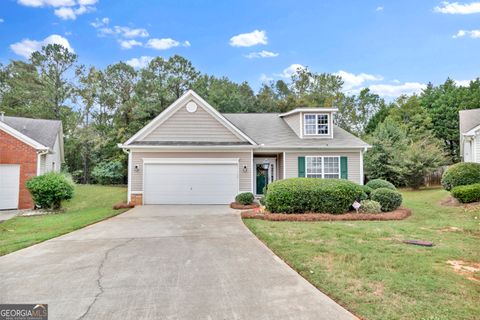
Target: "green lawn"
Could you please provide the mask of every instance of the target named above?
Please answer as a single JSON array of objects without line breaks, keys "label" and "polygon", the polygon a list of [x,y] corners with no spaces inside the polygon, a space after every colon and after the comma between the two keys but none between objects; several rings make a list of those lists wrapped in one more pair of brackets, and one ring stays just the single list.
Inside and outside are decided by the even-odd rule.
[{"label": "green lawn", "polygon": [[75,194],[72,200],[64,202],[63,206],[66,212],[58,214],[32,217],[17,217],[0,223],[0,256],[61,235],[124,212],[126,210],[113,210],[112,205],[126,200],[126,187],[112,187],[92,185],[76,185]]},{"label": "green lawn", "polygon": [[[245,224],[278,255],[320,290],[357,315],[366,319],[480,319],[480,283],[455,273],[446,261],[457,260],[480,262],[480,208],[443,207],[438,203],[449,194],[439,188],[420,191],[402,191],[405,205],[413,210],[412,216],[403,221],[311,222],[274,222],[258,220],[244,220]],[[402,244],[403,239],[419,239],[433,241],[436,246],[429,248]],[[447,229],[453,226],[460,229]]]}]

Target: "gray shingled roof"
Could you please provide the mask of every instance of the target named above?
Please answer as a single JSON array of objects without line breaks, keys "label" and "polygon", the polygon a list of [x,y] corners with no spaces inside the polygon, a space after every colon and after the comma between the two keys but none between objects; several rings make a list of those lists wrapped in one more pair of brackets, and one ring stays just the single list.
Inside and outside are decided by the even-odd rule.
[{"label": "gray shingled roof", "polygon": [[460,133],[465,133],[469,131],[479,125],[480,125],[480,109],[473,109],[469,110],[464,110],[460,111],[459,115]]},{"label": "gray shingled roof", "polygon": [[18,117],[14,117],[4,116],[4,122],[9,126],[25,135],[41,144],[49,148],[53,149],[57,135],[61,126],[61,121],[55,120],[35,119]]},{"label": "gray shingled roof", "polygon": [[228,113],[223,115],[224,117],[258,144],[262,144],[268,147],[316,147],[343,148],[350,147],[355,148],[368,147],[369,145],[357,137],[334,125],[333,133],[334,139],[301,139],[287,124],[283,119],[279,117],[279,113]]},{"label": "gray shingled roof", "polygon": [[197,141],[134,141],[129,145],[138,145],[161,146],[225,146],[246,145],[250,145],[250,143],[245,141],[246,142],[219,142]]}]

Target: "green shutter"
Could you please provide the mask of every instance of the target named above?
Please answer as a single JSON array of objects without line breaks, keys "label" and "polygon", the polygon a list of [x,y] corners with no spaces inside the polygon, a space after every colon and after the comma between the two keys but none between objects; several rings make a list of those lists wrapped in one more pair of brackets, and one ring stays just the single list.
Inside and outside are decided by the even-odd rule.
[{"label": "green shutter", "polygon": [[305,177],[305,157],[298,157],[298,177]]},{"label": "green shutter", "polygon": [[340,169],[341,179],[348,179],[348,158],[344,156],[343,156],[341,157],[340,158]]}]

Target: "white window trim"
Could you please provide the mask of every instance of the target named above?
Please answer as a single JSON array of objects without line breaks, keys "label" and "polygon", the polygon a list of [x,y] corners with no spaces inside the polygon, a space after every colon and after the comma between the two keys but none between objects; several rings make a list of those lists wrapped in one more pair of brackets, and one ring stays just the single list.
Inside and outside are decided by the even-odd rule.
[{"label": "white window trim", "polygon": [[[302,131],[304,136],[330,136],[331,134],[331,115],[328,113],[303,113],[303,126]],[[317,133],[313,134],[308,134],[306,131],[306,116],[311,116],[309,115],[314,115],[315,117],[315,124]],[[318,117],[319,115],[323,115],[327,116],[327,119],[328,133],[325,134],[321,133],[323,134],[318,133]]]},{"label": "white window trim", "polygon": [[[341,179],[341,169],[340,156],[331,155],[333,156],[327,155],[329,156],[305,156],[305,177],[309,178],[308,175],[308,170],[307,166],[308,162],[307,159],[310,158],[322,158],[322,168],[321,179],[325,179],[325,163],[324,158],[337,158],[338,162],[338,179]],[[329,175],[333,175],[332,173],[328,173]]]}]

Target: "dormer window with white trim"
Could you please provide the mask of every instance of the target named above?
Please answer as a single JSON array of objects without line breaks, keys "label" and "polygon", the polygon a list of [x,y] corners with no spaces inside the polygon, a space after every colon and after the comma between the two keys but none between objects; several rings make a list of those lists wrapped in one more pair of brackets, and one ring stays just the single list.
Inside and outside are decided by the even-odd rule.
[{"label": "dormer window with white trim", "polygon": [[321,135],[330,135],[330,114],[319,113],[317,114],[304,114],[304,135],[308,136]]}]

